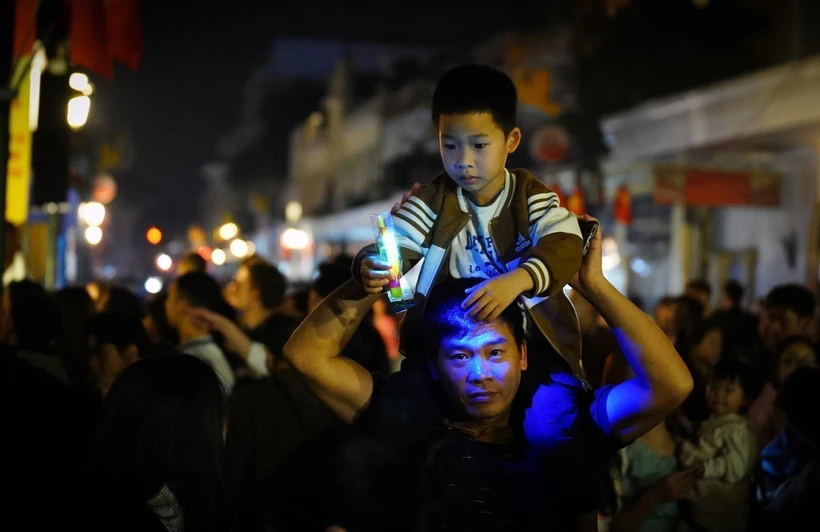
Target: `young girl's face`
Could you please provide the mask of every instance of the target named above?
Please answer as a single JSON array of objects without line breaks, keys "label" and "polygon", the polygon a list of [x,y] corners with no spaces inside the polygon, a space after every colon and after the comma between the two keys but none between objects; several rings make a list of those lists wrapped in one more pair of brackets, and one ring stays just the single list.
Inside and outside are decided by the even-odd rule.
[{"label": "young girl's face", "polygon": [[740,413],[745,403],[745,395],[739,381],[735,380],[716,380],[709,384],[707,388],[707,399],[711,412],[717,416],[733,413]]},{"label": "young girl's face", "polygon": [[692,356],[700,364],[710,367],[714,367],[720,362],[722,353],[722,333],[720,329],[713,329],[704,336],[701,342],[693,347]]}]

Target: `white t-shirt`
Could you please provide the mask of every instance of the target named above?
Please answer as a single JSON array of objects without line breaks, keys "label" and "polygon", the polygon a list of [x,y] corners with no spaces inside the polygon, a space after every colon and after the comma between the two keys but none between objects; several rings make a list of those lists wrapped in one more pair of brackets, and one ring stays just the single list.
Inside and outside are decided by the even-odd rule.
[{"label": "white t-shirt", "polygon": [[489,225],[491,220],[499,215],[501,210],[506,203],[509,192],[510,182],[510,176],[507,170],[505,186],[492,203],[485,206],[478,206],[471,202],[459,187],[458,192],[458,197],[460,205],[463,211],[471,215],[470,221],[455,238],[450,247],[450,256],[449,273],[452,278],[477,278],[488,279],[499,275],[505,271],[489,232]]}]

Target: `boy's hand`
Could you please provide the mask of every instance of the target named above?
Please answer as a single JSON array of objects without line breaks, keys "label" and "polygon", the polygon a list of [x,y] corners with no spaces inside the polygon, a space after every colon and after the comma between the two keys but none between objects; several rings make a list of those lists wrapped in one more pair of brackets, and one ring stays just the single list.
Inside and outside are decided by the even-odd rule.
[{"label": "boy's hand", "polygon": [[365,291],[370,294],[377,294],[382,293],[384,288],[389,282],[391,269],[389,264],[381,259],[379,255],[368,255],[362,261],[360,268],[361,279]]},{"label": "boy's hand", "polygon": [[469,309],[468,315],[482,321],[493,321],[521,294],[532,288],[532,279],[526,271],[520,269],[516,269],[492,279],[487,280],[467,290],[468,297],[462,304],[462,309]]}]

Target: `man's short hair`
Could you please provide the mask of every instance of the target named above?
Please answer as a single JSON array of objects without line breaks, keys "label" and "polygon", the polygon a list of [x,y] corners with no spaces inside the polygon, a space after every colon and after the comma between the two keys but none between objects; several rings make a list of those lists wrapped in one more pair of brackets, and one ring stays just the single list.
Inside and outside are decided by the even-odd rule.
[{"label": "man's short hair", "polygon": [[711,296],[711,286],[709,282],[703,279],[695,279],[688,282],[686,286],[687,290],[692,290],[704,293]]},{"label": "man's short hair", "polygon": [[463,115],[485,113],[490,113],[498,126],[507,136],[516,126],[517,94],[516,87],[508,75],[497,69],[490,66],[475,64],[466,64],[452,69],[442,76],[434,92],[432,104],[432,119],[437,132],[439,128],[440,115]]},{"label": "man's short hair", "polygon": [[283,274],[274,266],[264,262],[259,262],[248,267],[249,276],[250,282],[252,287],[259,291],[262,305],[267,309],[272,309],[277,307],[282,304],[284,298],[286,287],[286,280]]},{"label": "man's short hair", "polygon": [[766,309],[775,309],[790,310],[796,313],[798,317],[802,318],[813,317],[815,310],[815,298],[811,291],[803,286],[797,284],[779,285],[771,290],[766,299],[765,305]]},{"label": "man's short hair", "polygon": [[744,295],[745,291],[744,287],[737,281],[733,279],[729,279],[724,285],[724,292],[727,298],[735,305],[740,305]]},{"label": "man's short hair", "polygon": [[233,318],[234,313],[224,298],[221,290],[217,282],[207,274],[199,272],[192,272],[182,276],[176,280],[177,297],[187,302],[194,307],[201,307],[227,317]]},{"label": "man's short hair", "polygon": [[207,270],[207,262],[199,253],[195,252],[190,252],[184,256],[180,262],[188,266],[188,272],[198,272],[205,273]]},{"label": "man's short hair", "polygon": [[146,330],[139,319],[129,314],[118,312],[106,312],[89,318],[88,329],[89,337],[93,337],[97,346],[111,344],[121,351],[132,345],[137,348],[140,357],[144,357],[148,352],[150,343]]},{"label": "man's short hair", "polygon": [[[427,301],[421,321],[424,338],[424,346],[426,353],[430,356],[435,356],[438,352],[443,338],[463,338],[472,333],[480,323],[475,317],[468,316],[469,309],[463,309],[462,304],[467,297],[466,290],[480,284],[484,280],[472,278],[450,280],[435,287]],[[521,346],[526,339],[523,312],[515,302],[505,309],[497,319],[507,325],[510,329],[517,345]]]}]

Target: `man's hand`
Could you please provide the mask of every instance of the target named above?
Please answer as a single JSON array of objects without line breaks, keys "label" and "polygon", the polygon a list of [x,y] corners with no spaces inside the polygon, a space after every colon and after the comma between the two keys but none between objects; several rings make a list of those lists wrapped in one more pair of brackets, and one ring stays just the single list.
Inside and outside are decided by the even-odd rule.
[{"label": "man's hand", "polygon": [[195,308],[190,311],[191,316],[204,328],[212,332],[217,332],[223,336],[226,348],[232,352],[245,358],[247,357],[253,342],[241,329],[241,328],[228,318],[203,308]]},{"label": "man's hand", "polygon": [[381,259],[379,255],[368,255],[361,261],[360,272],[363,287],[368,294],[379,294],[383,292],[384,288],[390,281],[390,272],[391,268],[389,264]]},{"label": "man's hand", "polygon": [[468,315],[482,321],[493,321],[521,294],[532,289],[533,283],[532,278],[525,270],[518,268],[512,271],[485,281],[467,290],[468,297],[462,304],[462,309],[469,309]]},{"label": "man's hand", "polygon": [[[602,242],[601,231],[598,230],[590,244],[587,254],[583,258],[582,264],[578,272],[569,283],[571,287],[585,297],[593,291],[607,282],[603,274],[602,265]],[[588,221],[598,221],[589,215],[578,216],[579,220]]]}]

